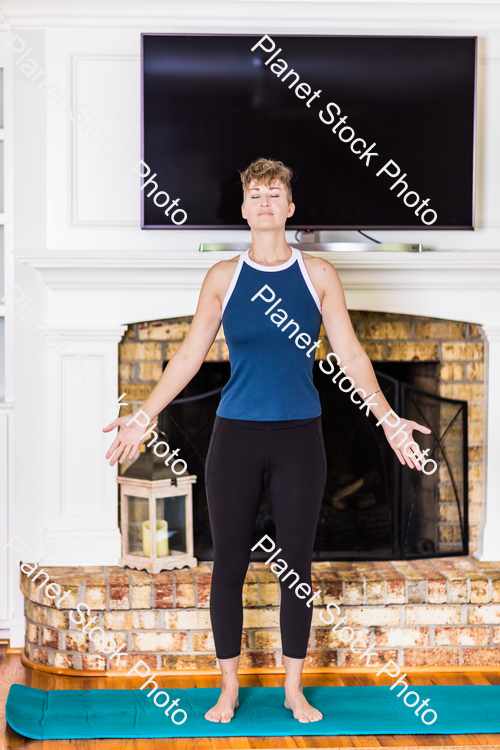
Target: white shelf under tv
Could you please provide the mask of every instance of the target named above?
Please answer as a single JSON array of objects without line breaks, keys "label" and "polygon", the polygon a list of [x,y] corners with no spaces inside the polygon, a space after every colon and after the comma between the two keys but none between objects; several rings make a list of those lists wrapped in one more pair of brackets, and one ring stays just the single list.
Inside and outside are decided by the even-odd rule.
[{"label": "white shelf under tv", "polygon": [[[411,244],[407,243],[366,243],[340,242],[320,243],[300,242],[298,243],[288,243],[290,246],[305,252],[323,252],[327,251],[336,252],[365,252],[369,251],[382,252],[423,252],[422,244],[418,243]],[[199,252],[220,251],[229,251],[234,252],[245,251],[249,248],[249,243],[236,243],[200,243]]]}]

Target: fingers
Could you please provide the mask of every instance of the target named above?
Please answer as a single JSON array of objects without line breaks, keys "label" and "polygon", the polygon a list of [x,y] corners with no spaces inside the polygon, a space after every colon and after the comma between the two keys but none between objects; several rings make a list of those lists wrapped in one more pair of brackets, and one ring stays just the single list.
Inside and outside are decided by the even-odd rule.
[{"label": "fingers", "polygon": [[121,439],[117,436],[106,454],[106,459],[110,458],[113,453],[117,447],[121,444]]},{"label": "fingers", "polygon": [[[406,465],[410,468],[422,471],[425,462],[425,457],[413,437],[413,430],[428,434],[432,433],[431,429],[410,420],[406,426],[409,430],[409,439],[404,441],[403,445],[399,448],[395,446],[389,441],[401,464]],[[413,445],[408,453],[405,447]]]},{"label": "fingers", "polygon": [[107,459],[113,454],[112,458],[110,462],[110,466],[114,466],[118,459],[121,465],[129,458],[133,458],[136,452],[139,443],[127,444],[123,443],[117,438],[106,455]]},{"label": "fingers", "polygon": [[401,453],[398,449],[394,449],[396,450],[394,451],[398,459],[403,466],[405,465],[405,461]]},{"label": "fingers", "polygon": [[[110,462],[110,466],[114,466],[115,464],[123,454],[123,453],[127,446],[120,442],[117,447],[112,457]],[[112,452],[111,449],[110,450],[106,456],[106,458],[108,458],[110,453]],[[120,461],[121,464],[124,461]]]},{"label": "fingers", "polygon": [[118,418],[115,420],[101,431],[108,432],[112,430],[116,427],[120,425],[119,424]]},{"label": "fingers", "polygon": [[130,457],[131,460],[134,456],[138,446],[138,442],[133,444],[125,447],[120,460],[120,464],[121,464]]},{"label": "fingers", "polygon": [[402,446],[402,451],[406,461],[407,465],[411,468],[420,468],[417,463],[418,453],[418,444],[414,443],[417,449],[416,451],[411,450],[408,453],[405,447],[411,444],[407,443]]},{"label": "fingers", "polygon": [[408,464],[411,468],[415,468],[420,471],[421,467],[416,458],[415,455],[410,456],[407,457]]},{"label": "fingers", "polygon": [[422,453],[419,450],[417,445],[417,451],[411,451],[410,454],[406,454],[408,459],[409,464],[411,468],[415,468],[420,472],[422,468],[419,462],[422,461],[423,457]]},{"label": "fingers", "polygon": [[408,455],[405,451],[398,448],[394,447],[394,450],[400,462],[403,466],[406,465],[410,468],[415,468],[421,472],[421,467],[418,462],[420,458],[414,454]]},{"label": "fingers", "polygon": [[423,433],[428,434],[432,432],[430,428],[426,427],[415,422],[412,422],[412,430],[416,430]]},{"label": "fingers", "polygon": [[403,463],[411,468],[413,468],[410,457],[406,455],[407,454],[403,451],[401,451],[403,459]]}]

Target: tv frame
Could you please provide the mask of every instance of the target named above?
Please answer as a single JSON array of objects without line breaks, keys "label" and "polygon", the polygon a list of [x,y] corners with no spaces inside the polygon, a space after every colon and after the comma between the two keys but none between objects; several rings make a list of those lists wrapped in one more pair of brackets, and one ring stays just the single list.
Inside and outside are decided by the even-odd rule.
[{"label": "tv frame", "polygon": [[[421,35],[377,34],[317,34],[277,33],[272,35],[273,38],[288,37],[304,37],[369,38],[424,39],[445,38],[460,39],[465,38],[474,40],[474,93],[473,116],[472,173],[472,204],[471,208],[472,220],[470,225],[435,226],[422,224],[417,226],[397,225],[384,226],[360,225],[355,228],[351,226],[314,225],[304,224],[297,225],[286,223],[285,228],[296,233],[300,231],[355,231],[359,230],[388,231],[475,231],[476,187],[477,118],[477,79],[478,57],[478,37],[474,35],[437,35],[425,34]],[[242,37],[253,38],[257,37],[259,33],[251,33],[159,32],[141,32],[141,160],[144,160],[144,40],[146,36],[215,37]],[[140,199],[141,203],[141,229],[150,230],[215,230],[230,230],[249,231],[249,226],[220,224],[210,225],[186,224],[178,225],[172,224],[144,225],[144,202],[146,198],[145,192],[141,189]]]}]

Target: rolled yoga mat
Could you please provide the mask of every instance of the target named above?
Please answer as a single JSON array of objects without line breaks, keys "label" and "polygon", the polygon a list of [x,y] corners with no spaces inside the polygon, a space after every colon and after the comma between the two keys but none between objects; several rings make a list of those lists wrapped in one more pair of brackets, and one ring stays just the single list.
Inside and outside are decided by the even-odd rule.
[{"label": "rolled yoga mat", "polygon": [[[20,734],[33,739],[71,739],[253,736],[431,734],[500,733],[500,686],[410,686],[400,698],[390,686],[360,687],[305,687],[304,693],[308,700],[325,715],[323,719],[313,723],[301,723],[293,719],[292,712],[284,707],[284,687],[254,687],[240,688],[239,697],[240,705],[233,720],[227,724],[209,722],[203,716],[216,702],[220,692],[218,688],[166,689],[169,700],[163,709],[154,704],[155,693],[148,698],[146,690],[60,690],[46,691],[15,684],[10,689],[6,706],[6,715],[9,725]],[[429,702],[420,712],[432,707],[437,714],[437,720],[427,726],[403,700],[407,693],[411,704],[418,693],[420,703],[429,698]],[[188,716],[178,727],[164,712],[177,697],[179,702],[172,712],[182,708]],[[160,694],[157,702],[162,704],[166,698]],[[185,714],[179,713],[175,721],[181,721]],[[434,714],[428,713],[425,721],[431,721]]]}]

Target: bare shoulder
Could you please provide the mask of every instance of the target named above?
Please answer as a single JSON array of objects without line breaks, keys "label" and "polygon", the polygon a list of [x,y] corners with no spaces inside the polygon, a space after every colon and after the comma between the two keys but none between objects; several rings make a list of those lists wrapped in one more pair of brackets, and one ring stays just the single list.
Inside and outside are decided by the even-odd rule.
[{"label": "bare shoulder", "polygon": [[236,269],[238,263],[239,255],[232,258],[218,262],[210,268],[205,278],[203,286],[209,291],[221,299],[223,299],[228,289]]},{"label": "bare shoulder", "polygon": [[340,279],[333,265],[328,261],[321,258],[315,257],[307,253],[301,252],[308,274],[315,285],[318,284],[320,288],[324,288],[324,285]]}]

